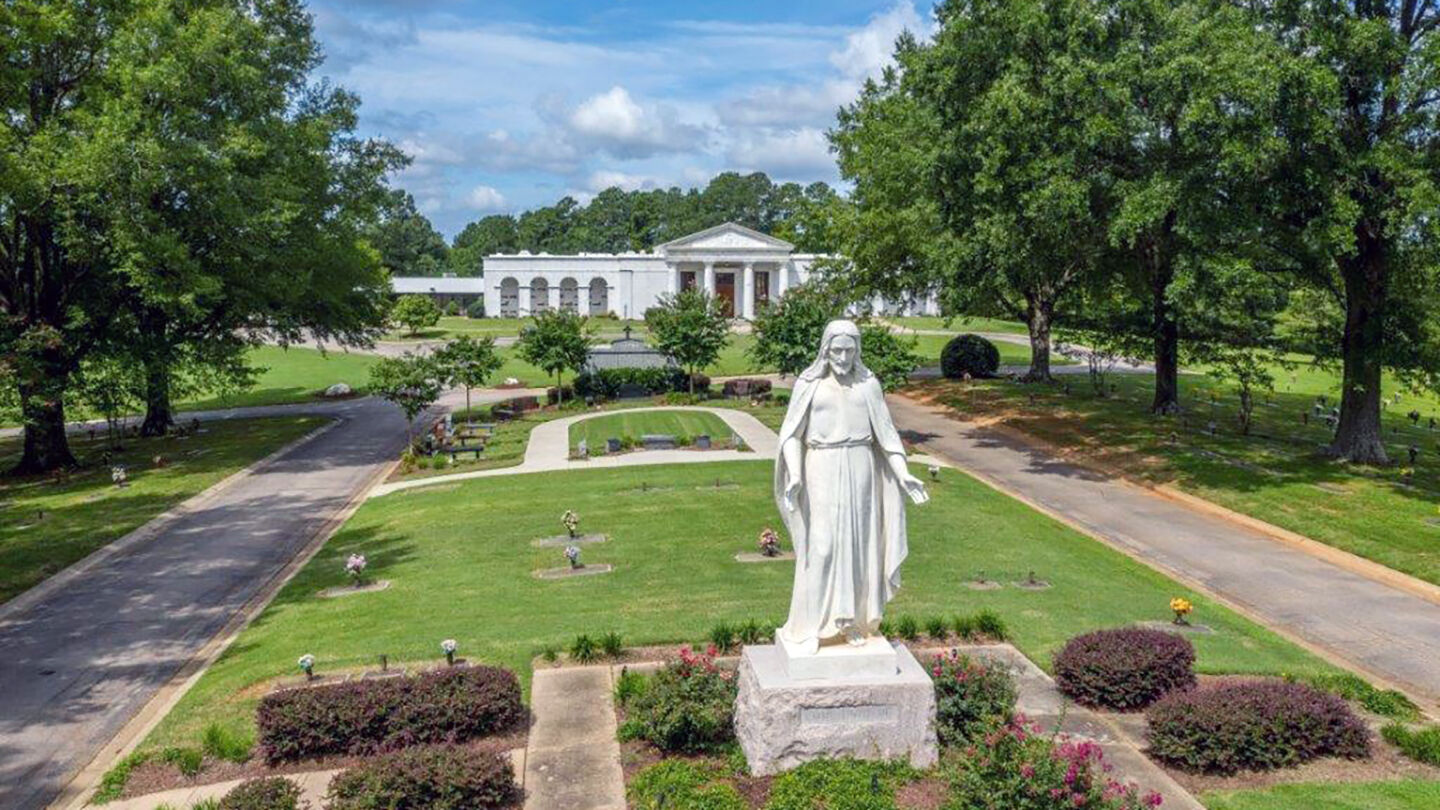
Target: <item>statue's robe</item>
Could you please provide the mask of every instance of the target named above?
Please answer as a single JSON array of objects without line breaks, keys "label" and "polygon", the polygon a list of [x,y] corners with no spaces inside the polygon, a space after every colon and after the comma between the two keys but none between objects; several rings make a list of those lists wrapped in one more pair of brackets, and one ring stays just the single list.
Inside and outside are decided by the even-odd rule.
[{"label": "statue's robe", "polygon": [[[884,608],[900,587],[899,569],[906,556],[905,493],[888,460],[887,454],[904,454],[904,448],[891,419],[878,380],[866,370],[863,378],[853,383],[869,419],[850,419],[851,424],[869,424],[868,442],[847,441],[811,446],[817,438],[807,435],[812,405],[823,377],[803,375],[797,380],[779,436],[780,448],[774,479],[774,494],[797,556],[789,619],[780,632],[784,640],[801,646],[830,640],[851,624],[866,635],[876,634]],[[785,508],[784,489],[789,472],[783,448],[791,439],[799,439],[802,450],[801,488],[792,511]]]}]

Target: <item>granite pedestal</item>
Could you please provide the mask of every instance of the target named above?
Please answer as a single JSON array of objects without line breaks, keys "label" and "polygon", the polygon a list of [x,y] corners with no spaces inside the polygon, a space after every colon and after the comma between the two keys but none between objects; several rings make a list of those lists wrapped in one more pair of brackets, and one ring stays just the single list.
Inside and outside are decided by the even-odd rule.
[{"label": "granite pedestal", "polygon": [[873,638],[862,647],[822,647],[818,654],[806,656],[782,643],[744,647],[739,672],[739,690],[735,719],[737,736],[753,775],[775,774],[816,758],[849,756],[866,759],[906,758],[917,768],[929,767],[938,760],[938,747],[934,723],[935,705],[933,680],[905,646]]}]

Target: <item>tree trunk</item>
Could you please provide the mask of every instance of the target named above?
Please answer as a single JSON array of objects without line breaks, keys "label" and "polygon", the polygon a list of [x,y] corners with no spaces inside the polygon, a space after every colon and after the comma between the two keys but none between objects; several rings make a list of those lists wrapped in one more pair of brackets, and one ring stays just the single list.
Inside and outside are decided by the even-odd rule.
[{"label": "tree trunk", "polygon": [[141,428],[141,435],[148,437],[165,436],[174,424],[171,396],[171,380],[169,363],[165,359],[156,357],[146,362],[146,413]]},{"label": "tree trunk", "polygon": [[1168,289],[1174,278],[1174,268],[1168,252],[1161,251],[1152,270],[1152,320],[1155,371],[1154,396],[1150,410],[1155,414],[1174,414],[1180,412],[1178,380],[1178,324],[1167,297]]},{"label": "tree trunk", "polygon": [[19,392],[24,429],[22,458],[10,472],[15,475],[27,475],[43,473],[58,469],[75,466],[77,462],[69,447],[65,426],[63,393],[68,376],[56,368],[54,375],[47,375],[39,385],[21,385]]},{"label": "tree trunk", "polygon": [[1053,382],[1050,367],[1051,335],[1051,328],[1053,313],[1053,303],[1041,296],[1027,296],[1027,328],[1032,352],[1029,370],[1021,379],[1022,382]]},{"label": "tree trunk", "polygon": [[1384,345],[1383,312],[1386,302],[1388,278],[1383,246],[1362,224],[1358,250],[1355,256],[1340,263],[1346,298],[1346,320],[1342,346],[1343,374],[1339,422],[1333,440],[1327,450],[1328,454],[1351,462],[1382,465],[1390,463],[1382,440],[1381,415],[1382,350]]}]

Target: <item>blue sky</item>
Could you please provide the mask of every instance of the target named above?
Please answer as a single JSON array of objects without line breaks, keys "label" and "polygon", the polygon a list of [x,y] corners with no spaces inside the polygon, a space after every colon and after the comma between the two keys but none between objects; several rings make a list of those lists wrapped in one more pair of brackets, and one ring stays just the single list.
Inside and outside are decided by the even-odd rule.
[{"label": "blue sky", "polygon": [[605,187],[641,188],[702,185],[721,170],[765,171],[777,180],[838,181],[824,136],[837,107],[853,99],[861,83],[888,63],[895,37],[906,28],[924,37],[930,30],[930,3],[919,0],[800,2],[528,2],[460,0],[313,0],[311,7],[327,59],[318,73],[362,97],[361,133],[388,138],[415,159],[393,182],[412,192],[421,208],[448,237],[485,213],[524,211],[570,194],[583,201]]}]

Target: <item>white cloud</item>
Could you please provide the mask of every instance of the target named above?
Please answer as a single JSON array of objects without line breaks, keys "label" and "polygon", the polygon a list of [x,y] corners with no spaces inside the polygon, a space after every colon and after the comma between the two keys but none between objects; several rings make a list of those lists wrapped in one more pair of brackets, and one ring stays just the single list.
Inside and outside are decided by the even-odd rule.
[{"label": "white cloud", "polygon": [[739,169],[764,171],[774,177],[794,179],[808,178],[812,179],[831,178],[835,173],[835,161],[829,150],[829,145],[824,132],[815,128],[800,128],[794,130],[766,133],[740,140],[727,154],[728,159]]},{"label": "white cloud", "polygon": [[590,174],[587,184],[588,188],[597,192],[613,187],[618,187],[626,191],[655,188],[660,186],[660,181],[655,177],[612,170],[597,170]]},{"label": "white cloud", "polygon": [[605,92],[592,96],[581,103],[568,115],[566,122],[573,135],[621,158],[642,158],[665,152],[694,151],[704,146],[705,134],[701,127],[680,122],[673,106],[652,104],[642,107],[623,86],[616,85]]},{"label": "white cloud", "polygon": [[482,213],[492,213],[505,210],[507,206],[507,201],[504,195],[494,187],[486,185],[478,185],[471,190],[466,199],[471,208]]},{"label": "white cloud", "polygon": [[932,25],[927,21],[921,19],[912,2],[898,2],[888,10],[872,17],[864,28],[846,35],[845,47],[830,56],[830,62],[846,76],[858,81],[878,75],[892,60],[895,42],[902,32],[908,30],[920,38],[928,38],[932,32]]}]

